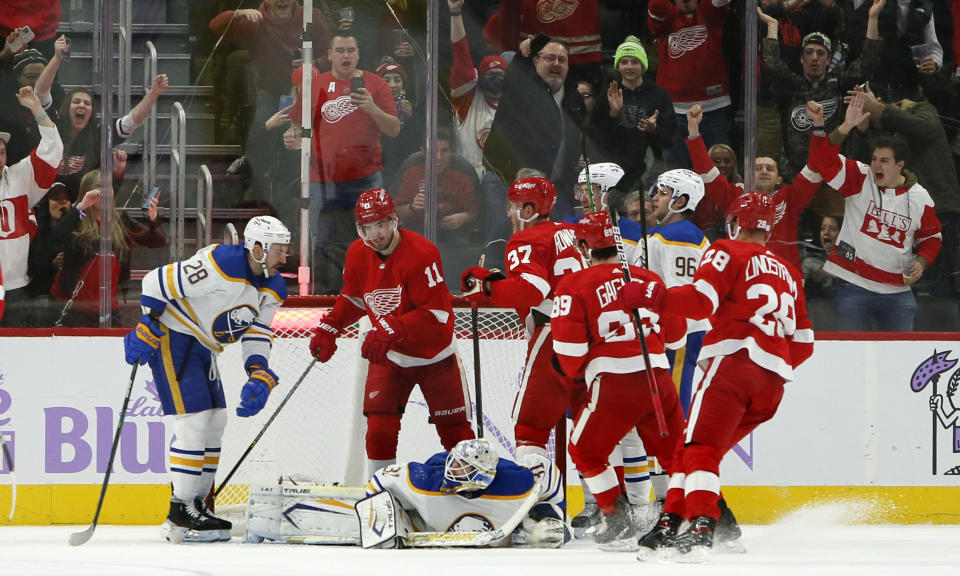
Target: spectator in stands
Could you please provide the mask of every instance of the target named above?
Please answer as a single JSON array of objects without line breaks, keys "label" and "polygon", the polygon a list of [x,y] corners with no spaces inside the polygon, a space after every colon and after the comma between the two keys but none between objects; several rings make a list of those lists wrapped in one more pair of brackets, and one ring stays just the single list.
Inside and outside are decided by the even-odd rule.
[{"label": "spectator in stands", "polygon": [[503,223],[507,184],[520,168],[531,168],[546,174],[557,190],[566,191],[558,196],[552,218],[558,220],[573,216],[573,195],[565,192],[572,191],[576,182],[576,161],[581,152],[580,131],[585,112],[583,100],[569,76],[568,50],[565,44],[543,35],[522,43],[507,71],[503,94],[484,151],[487,166],[492,174],[485,174],[482,186],[484,233],[486,239]]},{"label": "spectator in stands", "polygon": [[[677,114],[684,114],[698,103],[703,109],[702,133],[708,146],[717,143],[730,143],[730,97],[727,69],[721,47],[723,26],[729,11],[729,0],[676,0],[675,5],[668,0],[649,0],[647,24],[651,32],[657,39],[659,57],[656,84],[667,91]],[[682,122],[674,137],[673,147],[664,150],[664,159],[674,167],[690,168],[691,164],[684,142],[686,135]]]},{"label": "spectator in stands", "polygon": [[810,248],[802,261],[802,270],[804,277],[804,290],[808,300],[832,297],[833,290],[836,278],[823,271],[823,266],[829,256],[834,250],[842,222],[842,218],[827,215],[822,217],[819,235],[819,247]]},{"label": "spectator in stands", "polygon": [[3,8],[0,12],[0,37],[10,41],[10,35],[28,25],[33,34],[33,38],[29,42],[29,46],[40,51],[48,59],[53,56],[54,49],[53,45],[61,18],[61,0],[4,0]]},{"label": "spectator in stands", "polygon": [[926,189],[917,183],[915,175],[905,169],[907,146],[902,139],[888,136],[874,139],[870,166],[839,155],[838,150],[848,133],[870,117],[863,110],[864,94],[858,92],[850,100],[843,123],[826,138],[822,106],[812,100],[808,106],[808,113],[816,126],[811,145],[811,163],[829,185],[845,197],[845,217],[836,245],[822,270],[846,281],[835,290],[837,308],[842,311],[838,329],[853,331],[878,330],[911,331],[916,311],[916,302],[911,287],[935,259],[941,247],[940,226],[932,199]]},{"label": "spectator in stands", "polygon": [[[465,173],[451,165],[451,158],[454,154],[454,139],[449,128],[441,127],[437,129],[436,144],[437,197],[436,214],[440,243],[462,243],[471,241],[473,234],[470,226],[477,216],[478,208],[474,181]],[[425,199],[424,181],[425,175],[425,164],[420,162],[411,166],[402,174],[399,189],[395,192],[397,212],[404,227],[422,234],[424,229]],[[423,148],[419,156],[423,159]]]},{"label": "spectator in stands", "polygon": [[462,15],[464,0],[447,0],[451,18],[452,67],[450,74],[450,89],[454,108],[455,126],[459,144],[458,149],[461,155],[473,164],[479,177],[485,170],[483,163],[483,147],[503,92],[503,84],[508,64],[502,57],[493,55],[485,57],[480,63],[479,69],[474,68]]},{"label": "spectator in stands", "polygon": [[[772,196],[777,218],[773,224],[771,234],[766,246],[799,270],[801,264],[798,248],[797,231],[800,215],[822,183],[820,175],[805,166],[792,184],[784,184],[777,163],[772,157],[756,157],[754,170],[755,178],[754,187],[757,192]],[[728,208],[743,192],[742,186],[732,183],[722,176],[711,160],[699,132],[699,123],[703,114],[700,106],[696,105],[687,112],[688,137],[686,142],[694,167],[705,183],[706,195],[722,213],[726,213]]]},{"label": "spectator in stands", "polygon": [[[52,106],[51,85],[59,62],[56,56],[53,63],[48,63],[47,59],[36,49],[24,49],[13,58],[10,72],[0,79],[0,129],[11,134],[11,144],[7,150],[8,163],[15,163],[29,154],[40,143],[40,136],[37,125],[28,109],[19,105],[16,98],[17,91],[24,86],[31,86],[46,111]],[[63,100],[63,90],[57,86],[56,97],[57,105]],[[65,49],[65,38],[59,44]]]},{"label": "spectator in stands", "polygon": [[643,82],[648,66],[647,55],[639,39],[630,35],[617,48],[614,59],[614,68],[619,72],[620,84],[615,80],[609,83],[605,96],[597,104],[594,119],[598,143],[607,151],[603,156],[618,164],[624,169],[625,175],[618,188],[628,190],[641,186],[641,178],[646,169],[645,157],[649,146],[654,145],[662,149],[668,148],[672,145],[676,128],[674,107],[666,90],[651,82]]},{"label": "spectator in stands", "polygon": [[[54,118],[64,144],[64,152],[57,179],[65,184],[72,200],[78,198],[81,179],[88,171],[100,168],[100,122],[94,109],[92,91],[84,88],[76,88],[69,92],[59,110],[55,112]],[[141,100],[126,114],[113,123],[113,144],[117,145],[130,137],[143,122],[158,99],[169,87],[167,74],[159,74],[153,78],[151,87]]]},{"label": "spectator in stands", "polygon": [[385,56],[376,69],[376,73],[384,79],[391,91],[401,125],[400,131],[395,138],[381,139],[384,181],[390,182],[406,158],[417,150],[423,143],[425,115],[425,109],[421,106],[415,107],[407,90],[408,84],[406,71],[395,61],[391,57]]},{"label": "spectator in stands", "polygon": [[[824,110],[827,129],[831,130],[842,121],[840,111],[845,90],[868,77],[879,62],[881,43],[878,33],[877,18],[886,0],[874,0],[870,13],[863,50],[859,58],[840,69],[828,70],[832,53],[831,40],[822,32],[811,32],[802,39],[800,60],[802,69],[802,74],[795,73],[781,57],[778,37],[780,23],[758,9],[759,18],[766,26],[766,37],[763,42],[763,79],[771,84],[776,96],[780,98],[783,109],[783,124],[785,128],[785,139],[782,157],[787,161],[782,174],[789,179],[800,171],[806,162],[812,124],[806,113],[806,101],[813,100],[819,102]],[[766,151],[780,155],[780,151]]]},{"label": "spectator in stands", "polygon": [[[64,183],[55,182],[43,199],[35,207],[37,230],[30,243],[28,265],[29,282],[28,293],[35,300],[38,317],[33,324],[39,326],[50,326],[56,318],[53,314],[53,307],[42,306],[39,301],[48,302],[55,276],[63,264],[64,252],[63,240],[54,234],[55,227],[63,215],[73,207]],[[59,305],[55,309],[59,311]]]},{"label": "spectator in stands", "polygon": [[54,124],[42,107],[32,88],[26,85],[18,91],[18,103],[31,111],[40,130],[41,142],[32,155],[7,167],[6,148],[11,135],[0,131],[0,229],[3,233],[0,237],[0,269],[5,275],[0,291],[4,292],[8,308],[3,326],[21,326],[25,322],[28,276],[28,257],[30,237],[36,230],[36,224],[32,214],[32,206],[42,199],[45,192],[55,182],[56,168],[60,163],[64,147]]},{"label": "spectator in stands", "polygon": [[[100,245],[100,171],[96,169],[86,173],[81,181],[79,200],[73,209],[67,211],[60,219],[53,233],[60,238],[64,246],[62,267],[55,278],[51,292],[54,298],[72,303],[61,315],[60,321],[69,326],[84,326],[97,325],[99,314],[99,268],[102,257],[99,253]],[[109,257],[112,271],[111,291],[112,307],[115,311],[119,305],[117,297],[119,292],[125,293],[130,277],[130,261],[131,253],[134,243],[153,248],[164,246],[165,236],[162,225],[158,220],[157,199],[153,198],[147,212],[148,218],[146,222],[135,221],[126,214],[114,208],[110,230],[112,249]]]},{"label": "spectator in stands", "polygon": [[[250,64],[253,69],[256,94],[254,116],[250,124],[252,128],[244,143],[244,155],[230,167],[231,172],[249,171],[257,189],[268,184],[264,179],[267,165],[282,147],[282,138],[264,138],[258,128],[279,109],[280,97],[291,94],[290,81],[295,59],[300,47],[303,24],[303,8],[294,0],[264,0],[257,9],[226,10],[210,20],[209,27],[212,32],[247,49]],[[313,41],[315,46],[323,46],[330,34],[327,20],[320,10],[313,8]],[[321,62],[320,68],[325,70],[326,64]]]},{"label": "spectator in stands", "polygon": [[[896,2],[888,1],[882,8],[878,19],[879,35],[883,44],[880,60],[884,65],[876,67],[869,79],[874,91],[886,101],[892,102],[904,98],[918,98],[917,92],[923,79],[930,78],[943,68],[943,49],[937,37],[935,27],[933,2],[925,0],[900,0]],[[845,26],[845,40],[850,46],[850,58],[860,53],[863,41],[864,21],[870,18],[863,16],[874,8],[868,0],[854,0],[843,3]]]},{"label": "spectator in stands", "polygon": [[501,0],[499,11],[491,17],[484,29],[483,34],[489,45],[498,51],[517,50],[520,42],[524,39],[543,34],[563,43],[568,47],[570,72],[574,79],[585,78],[596,84],[601,80],[602,51],[598,2],[545,2],[538,0]]},{"label": "spectator in stands", "polygon": [[[360,50],[355,37],[351,31],[337,30],[332,37],[327,52],[333,68],[313,79],[314,115],[313,152],[319,160],[317,177],[321,180],[311,187],[310,210],[310,228],[314,250],[315,292],[320,293],[338,293],[342,286],[342,271],[347,247],[356,237],[354,206],[362,191],[383,187],[381,134],[396,137],[401,128],[392,94],[386,82],[380,76],[357,69]],[[300,104],[296,101],[289,116],[294,123],[283,140],[288,148],[300,148]]]},{"label": "spectator in stands", "polygon": [[937,296],[960,297],[960,185],[950,146],[937,109],[928,101],[904,99],[887,104],[875,96],[868,83],[865,90],[858,89],[850,94],[863,91],[863,111],[870,114],[869,122],[857,127],[847,136],[846,151],[850,157],[865,163],[872,155],[871,139],[883,134],[897,134],[905,139],[910,151],[912,169],[919,185],[928,191],[936,208],[936,215],[942,226],[942,249],[936,262],[926,274],[931,283],[930,290]]}]

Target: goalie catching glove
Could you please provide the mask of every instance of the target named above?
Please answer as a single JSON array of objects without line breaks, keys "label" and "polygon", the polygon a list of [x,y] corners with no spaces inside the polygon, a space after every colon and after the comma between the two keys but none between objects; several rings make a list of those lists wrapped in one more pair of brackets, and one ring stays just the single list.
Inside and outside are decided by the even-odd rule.
[{"label": "goalie catching glove", "polygon": [[388,315],[378,318],[376,328],[367,333],[361,348],[361,357],[375,364],[384,364],[388,363],[387,354],[394,343],[401,341],[405,338],[405,330],[401,322],[396,317]]},{"label": "goalie catching glove", "polygon": [[277,385],[278,377],[270,369],[258,364],[253,364],[248,367],[248,380],[241,390],[241,401],[236,410],[237,415],[241,417],[247,417],[255,415],[265,406],[271,390]]},{"label": "goalie catching glove", "polygon": [[664,286],[661,282],[651,281],[646,281],[634,279],[630,282],[625,283],[620,290],[620,301],[623,308],[629,310],[640,308],[644,308],[658,314],[662,306],[662,302],[665,292]]},{"label": "goalie catching glove", "polygon": [[314,334],[311,339],[310,344],[310,349],[311,353],[319,362],[324,363],[331,359],[337,349],[337,337],[339,333],[338,329],[326,323],[322,322],[314,329]]},{"label": "goalie catching glove", "polygon": [[462,296],[471,302],[477,304],[483,304],[488,303],[491,296],[491,283],[505,279],[505,277],[501,271],[497,269],[489,269],[479,266],[475,266],[465,270],[461,276],[461,284]]},{"label": "goalie catching glove", "polygon": [[125,358],[127,363],[132,365],[137,364],[142,365],[152,359],[159,347],[164,333],[154,318],[147,315],[143,315],[134,330],[128,333],[124,338]]}]

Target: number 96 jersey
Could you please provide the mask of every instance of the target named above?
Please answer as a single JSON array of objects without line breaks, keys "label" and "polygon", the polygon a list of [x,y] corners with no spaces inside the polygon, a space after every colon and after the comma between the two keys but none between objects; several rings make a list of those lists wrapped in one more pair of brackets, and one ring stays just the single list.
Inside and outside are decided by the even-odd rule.
[{"label": "number 96 jersey", "polygon": [[[779,375],[787,381],[793,380],[793,371],[813,353],[813,332],[807,315],[801,274],[763,245],[729,240],[717,240],[705,254],[694,276],[693,288],[710,302],[712,330],[706,335],[699,357],[701,362],[712,357],[727,355],[743,349],[754,363]],[[672,297],[675,291],[690,288],[684,286],[671,289],[665,304],[679,313],[685,306]]]}]

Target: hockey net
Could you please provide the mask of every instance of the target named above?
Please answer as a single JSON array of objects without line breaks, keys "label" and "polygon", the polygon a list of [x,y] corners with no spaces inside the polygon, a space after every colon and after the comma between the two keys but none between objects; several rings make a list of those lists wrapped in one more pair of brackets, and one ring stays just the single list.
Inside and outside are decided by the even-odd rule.
[{"label": "hockey net", "polygon": [[[281,476],[307,478],[315,482],[359,486],[369,480],[364,445],[365,423],[361,408],[367,364],[360,356],[360,342],[370,323],[363,319],[339,336],[337,353],[327,363],[315,365],[217,498],[217,511],[235,517],[242,514],[251,486],[277,483]],[[231,411],[224,438],[218,476],[222,478],[233,467],[310,364],[309,342],[312,330],[331,308],[335,297],[289,298],[272,322],[275,337],[269,366],[279,375],[279,383],[262,412],[252,418],[239,418]],[[497,445],[503,456],[514,456],[515,448],[511,412],[524,366],[526,343],[523,325],[513,310],[480,307],[478,315],[484,435]],[[443,449],[434,428],[427,422],[428,410],[418,387],[409,398],[402,421],[397,461],[422,460]],[[455,300],[455,338],[476,415],[471,311],[467,302]],[[228,405],[239,396],[244,377],[237,347],[229,347],[220,363]],[[226,358],[231,352],[239,358]]]}]

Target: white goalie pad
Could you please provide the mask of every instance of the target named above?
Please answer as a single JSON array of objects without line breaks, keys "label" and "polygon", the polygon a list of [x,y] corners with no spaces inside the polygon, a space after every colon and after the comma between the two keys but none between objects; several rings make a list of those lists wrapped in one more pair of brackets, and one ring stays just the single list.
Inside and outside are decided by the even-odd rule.
[{"label": "white goalie pad", "polygon": [[403,509],[397,505],[392,495],[387,491],[376,493],[364,499],[358,501],[355,505],[356,515],[359,520],[360,540],[361,547],[366,549],[373,548],[396,548],[398,544],[406,539],[413,530],[410,519]]},{"label": "white goalie pad", "polygon": [[246,514],[246,542],[261,542],[265,539],[290,543],[356,545],[360,543],[360,532],[353,504],[366,496],[364,488],[309,484],[297,484],[287,480],[277,485],[251,487]]}]

